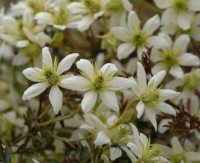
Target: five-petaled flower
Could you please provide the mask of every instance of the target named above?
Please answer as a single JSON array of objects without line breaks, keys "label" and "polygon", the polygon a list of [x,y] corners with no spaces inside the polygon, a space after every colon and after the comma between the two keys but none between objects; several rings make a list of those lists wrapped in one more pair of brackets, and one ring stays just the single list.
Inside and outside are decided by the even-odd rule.
[{"label": "five-petaled flower", "polygon": [[49,51],[49,48],[46,47],[42,49],[42,58],[43,56],[42,63],[42,69],[34,67],[31,67],[24,70],[23,73],[27,79],[38,83],[33,85],[26,90],[23,95],[23,100],[29,100],[45,91],[48,87],[51,87],[49,95],[49,99],[53,107],[54,113],[57,114],[60,110],[62,106],[63,100],[63,94],[59,88],[60,87],[58,86],[63,87],[61,83],[59,82],[63,79],[68,78],[68,76],[63,74],[65,71],[69,70],[76,59],[79,55],[80,54],[75,53],[68,55],[58,64],[56,58],[53,63],[53,61],[51,55]]}]

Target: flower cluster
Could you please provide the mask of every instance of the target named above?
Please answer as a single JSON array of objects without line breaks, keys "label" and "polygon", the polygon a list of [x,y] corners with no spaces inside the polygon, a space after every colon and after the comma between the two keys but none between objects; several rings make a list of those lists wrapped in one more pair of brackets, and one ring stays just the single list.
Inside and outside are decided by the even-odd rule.
[{"label": "flower cluster", "polygon": [[187,163],[200,162],[200,146],[198,142],[200,138],[200,46],[200,0],[140,0],[136,1],[128,0],[23,0],[15,3],[5,4],[0,13],[0,120],[1,124],[0,131],[1,138],[0,145],[0,162],[90,162],[94,163],[105,162],[162,163]]}]

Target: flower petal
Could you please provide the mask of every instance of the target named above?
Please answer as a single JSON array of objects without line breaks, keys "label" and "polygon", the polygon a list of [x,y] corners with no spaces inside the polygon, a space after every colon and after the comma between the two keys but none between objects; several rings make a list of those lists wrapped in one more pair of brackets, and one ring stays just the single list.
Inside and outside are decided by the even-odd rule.
[{"label": "flower petal", "polygon": [[93,67],[90,61],[89,61],[85,59],[80,59],[77,63],[76,61],[76,65],[79,70],[80,70],[86,75],[91,78],[92,78],[93,74]]},{"label": "flower petal", "polygon": [[143,66],[140,62],[137,62],[137,80],[141,90],[143,91],[147,88],[147,84],[146,73]]},{"label": "flower petal", "polygon": [[135,48],[136,48],[133,44],[129,43],[122,43],[124,44],[120,44],[117,50],[117,56],[120,60],[123,59],[127,58],[133,51],[134,53]]},{"label": "flower petal", "polygon": [[123,90],[131,87],[132,85],[131,80],[126,78],[118,77],[114,77],[114,79],[107,84],[109,88],[110,86],[111,88],[111,90]]},{"label": "flower petal", "polygon": [[172,5],[172,1],[168,0],[154,0],[155,3],[159,8],[164,9],[170,7]]},{"label": "flower petal", "polygon": [[182,151],[183,149],[177,137],[173,137],[171,140],[172,149],[174,153],[177,153]]},{"label": "flower petal", "polygon": [[75,62],[76,58],[80,55],[78,53],[74,53],[69,55],[68,55],[64,58],[62,60],[59,64],[57,70],[59,74],[61,74],[65,71],[69,70],[74,62]]},{"label": "flower petal", "polygon": [[171,106],[165,103],[161,102],[160,102],[158,106],[158,107],[162,112],[167,114],[174,115],[175,117],[176,113],[175,109]]},{"label": "flower petal", "polygon": [[62,106],[63,102],[63,94],[58,87],[59,86],[53,86],[50,91],[49,95],[49,99],[53,107],[53,110],[55,114],[59,114],[58,113],[60,110]]},{"label": "flower petal", "polygon": [[100,72],[104,74],[106,76],[104,77],[109,77],[111,75],[115,74],[118,70],[119,69],[115,66],[116,65],[111,63],[107,63],[101,67]]},{"label": "flower petal", "polygon": [[159,91],[160,97],[164,100],[172,99],[177,97],[180,93],[173,90],[165,89],[160,89]]},{"label": "flower petal", "polygon": [[156,117],[156,113],[149,108],[147,109],[145,109],[145,114],[150,121],[156,131],[157,131],[157,124]]},{"label": "flower petal", "polygon": [[157,73],[150,79],[149,83],[148,81],[148,85],[149,87],[152,83],[153,85],[153,89],[157,88],[157,87],[163,80],[166,74],[166,72],[165,71],[161,71]]},{"label": "flower petal", "polygon": [[85,93],[84,97],[81,103],[82,109],[85,113],[86,113],[92,110],[93,108],[96,103],[97,99],[97,93],[93,91],[91,91],[86,93]]},{"label": "flower petal", "polygon": [[191,0],[189,1],[188,2],[188,8],[192,11],[200,11],[200,5],[199,0]]},{"label": "flower petal", "polygon": [[113,110],[117,112],[119,112],[119,110],[118,101],[115,93],[111,91],[105,91],[100,93],[100,97],[102,101],[107,107],[112,109]]},{"label": "flower petal", "polygon": [[177,52],[184,53],[187,51],[188,46],[190,42],[190,37],[187,35],[182,35],[178,37],[175,42],[173,48],[173,50]]},{"label": "flower petal", "polygon": [[199,152],[188,152],[187,151],[186,156],[188,160],[189,161],[193,161],[191,162],[195,161],[196,162],[197,160],[197,163],[200,159],[200,157]]},{"label": "flower petal", "polygon": [[35,67],[31,67],[29,68],[25,68],[27,69],[23,70],[23,75],[28,79],[35,82],[39,82],[43,81],[43,77],[42,74],[43,70]]},{"label": "flower petal", "polygon": [[128,17],[128,27],[130,31],[135,31],[133,30],[137,28],[140,27],[140,21],[135,11],[130,11]]},{"label": "flower petal", "polygon": [[48,47],[44,47],[42,50],[42,62],[43,66],[52,67],[53,67],[53,63],[51,55]]},{"label": "flower petal", "polygon": [[181,65],[186,66],[199,66],[200,65],[200,61],[199,57],[198,57],[195,55],[191,53],[185,53],[183,54],[178,58]]},{"label": "flower petal", "polygon": [[43,92],[49,85],[46,83],[39,83],[35,84],[29,87],[24,93],[22,99],[25,100],[29,100],[34,97],[37,96]]},{"label": "flower petal", "polygon": [[104,133],[106,132],[100,131],[97,135],[97,136],[94,142],[95,145],[100,146],[107,144],[110,144],[111,142],[110,138]]},{"label": "flower petal", "polygon": [[91,15],[87,15],[89,16],[86,16],[82,19],[78,25],[78,30],[82,32],[87,30],[90,26],[94,20],[94,19]]},{"label": "flower petal", "polygon": [[122,3],[125,10],[128,11],[132,10],[133,6],[130,2],[129,0],[122,0]]},{"label": "flower petal", "polygon": [[155,47],[153,48],[157,48],[160,49],[169,47],[169,42],[162,37],[158,36],[150,36],[148,39],[148,43],[149,45]]},{"label": "flower petal", "polygon": [[185,12],[186,13],[182,12],[184,13],[180,13],[178,16],[178,21],[177,19],[179,27],[185,30],[186,30],[190,29],[193,17],[191,13],[189,13]]},{"label": "flower petal", "polygon": [[115,37],[121,41],[126,42],[128,42],[130,37],[130,34],[128,30],[124,27],[120,27],[122,26],[118,27],[113,27],[111,30],[111,31],[115,36]]},{"label": "flower petal", "polygon": [[147,21],[144,26],[142,31],[149,36],[151,35],[159,28],[160,24],[160,17],[157,15],[154,16]]},{"label": "flower petal", "polygon": [[115,147],[111,147],[110,150],[110,157],[111,161],[117,160],[116,159],[121,157],[122,156],[122,152],[120,148]]},{"label": "flower petal", "polygon": [[183,78],[184,74],[183,71],[180,66],[174,66],[173,68],[172,66],[169,72],[171,75],[177,78]]},{"label": "flower petal", "polygon": [[61,81],[62,87],[72,90],[79,91],[83,91],[87,90],[86,87],[88,84],[88,80],[87,80],[84,78],[80,76],[72,76],[74,77],[70,77],[66,79],[64,79]]},{"label": "flower petal", "polygon": [[144,103],[141,101],[137,104],[136,108],[137,112],[137,118],[140,119],[143,114],[145,107]]}]

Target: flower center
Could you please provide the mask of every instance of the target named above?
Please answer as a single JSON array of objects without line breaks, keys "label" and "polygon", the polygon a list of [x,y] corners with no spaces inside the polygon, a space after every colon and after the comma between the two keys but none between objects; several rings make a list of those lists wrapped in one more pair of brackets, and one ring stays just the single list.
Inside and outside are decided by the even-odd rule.
[{"label": "flower center", "polygon": [[145,35],[143,35],[145,34],[140,31],[139,31],[135,33],[132,39],[132,41],[136,46],[138,48],[142,47],[146,44],[146,40],[147,40]]},{"label": "flower center", "polygon": [[187,10],[187,0],[176,0],[173,5],[174,10],[177,12],[183,12]]},{"label": "flower center", "polygon": [[194,74],[191,74],[187,76],[184,80],[184,87],[193,92],[200,84],[200,82],[199,84],[200,78]]},{"label": "flower center", "polygon": [[100,8],[100,5],[99,0],[84,0],[83,2],[85,5],[89,10],[92,14],[99,12]]},{"label": "flower center", "polygon": [[153,104],[153,106],[157,104],[156,103],[160,100],[160,95],[158,89],[152,91],[151,86],[150,85],[150,88],[149,88],[141,95],[140,100],[142,101],[147,105],[148,105],[152,106]]},{"label": "flower center", "polygon": [[120,0],[111,0],[107,5],[107,10],[111,12],[120,12],[124,10],[123,7],[122,1]]},{"label": "flower center", "polygon": [[179,63],[178,59],[177,58],[179,54],[180,53],[175,52],[171,49],[169,49],[166,51],[161,52],[161,57],[164,59],[162,61],[163,63],[167,68],[178,65]]},{"label": "flower center", "polygon": [[60,9],[55,10],[54,15],[54,20],[56,24],[61,25],[66,25],[68,21],[68,11],[63,7],[58,8]]},{"label": "flower center", "polygon": [[103,76],[99,76],[94,80],[93,87],[95,90],[99,90],[103,88],[103,84],[104,80]]},{"label": "flower center", "polygon": [[181,152],[171,155],[171,159],[172,163],[178,163],[183,162],[187,162],[187,160],[185,154],[186,152],[185,151],[181,151]]},{"label": "flower center", "polygon": [[52,70],[46,70],[44,73],[44,75],[47,81],[50,85],[55,85],[59,80],[59,76]]}]

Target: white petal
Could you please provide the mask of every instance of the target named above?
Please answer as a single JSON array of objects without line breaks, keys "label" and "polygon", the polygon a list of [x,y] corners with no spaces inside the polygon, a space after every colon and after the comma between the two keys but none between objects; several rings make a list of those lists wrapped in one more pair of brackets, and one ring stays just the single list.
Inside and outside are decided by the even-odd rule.
[{"label": "white petal", "polygon": [[165,119],[161,121],[159,125],[158,131],[160,131],[158,132],[162,134],[165,133],[169,128],[166,126],[169,125],[170,121],[171,122],[173,121],[170,119]]},{"label": "white petal", "polygon": [[150,121],[156,131],[157,131],[157,125],[156,116],[155,112],[150,109],[145,109],[145,114]]},{"label": "white petal", "polygon": [[171,75],[177,78],[183,78],[184,73],[183,72],[182,68],[179,66],[174,66],[176,67],[171,67],[170,72]]},{"label": "white petal", "polygon": [[82,109],[85,113],[86,113],[92,110],[93,108],[96,103],[97,99],[97,93],[93,91],[91,91],[86,93],[85,93],[84,97],[81,103]]},{"label": "white petal", "polygon": [[97,135],[97,136],[94,142],[95,145],[100,146],[107,144],[110,144],[111,142],[110,138],[102,131],[100,131]]},{"label": "white petal", "polygon": [[61,81],[62,87],[72,90],[79,91],[83,91],[87,90],[86,87],[88,84],[88,80],[87,80],[84,78],[80,76],[72,76],[74,77],[70,77],[66,79],[64,79]]},{"label": "white petal", "polygon": [[159,73],[161,70],[166,69],[162,64],[163,63],[158,63],[154,65],[152,69],[153,74]]},{"label": "white petal", "polygon": [[20,40],[22,41],[18,41],[16,47],[18,48],[22,48],[26,47],[31,43],[27,40]]},{"label": "white petal", "polygon": [[131,125],[130,123],[133,134],[133,138],[136,143],[139,143],[139,132],[136,126],[132,124]]},{"label": "white petal", "polygon": [[80,59],[77,63],[76,61],[76,65],[79,70],[80,70],[86,75],[91,78],[92,78],[93,74],[93,66],[90,61],[89,61],[85,59]]},{"label": "white petal", "polygon": [[164,37],[156,36],[150,36],[148,39],[148,43],[149,45],[154,47],[155,48],[161,49],[164,48],[169,47],[169,45],[168,41],[163,38]]},{"label": "white petal", "polygon": [[130,31],[135,31],[133,30],[137,28],[140,27],[140,21],[135,11],[130,11],[128,17],[128,27]]},{"label": "white petal", "polygon": [[172,115],[174,115],[175,117],[176,113],[175,109],[171,106],[165,103],[161,102],[160,102],[158,106],[160,110],[164,113]]},{"label": "white petal", "polygon": [[124,59],[128,57],[133,51],[134,53],[135,47],[133,44],[129,43],[122,43],[124,44],[120,44],[117,50],[117,57],[120,59]]},{"label": "white petal", "polygon": [[154,0],[155,3],[159,8],[164,9],[169,7],[173,4],[171,2],[173,1],[167,0]]},{"label": "white petal", "polygon": [[48,25],[49,24],[53,24],[53,18],[51,14],[46,12],[40,12],[36,14],[35,17],[35,21],[36,19],[38,24],[43,24]]},{"label": "white petal", "polygon": [[55,114],[59,114],[58,113],[60,110],[62,106],[63,100],[63,94],[57,86],[53,86],[50,91],[49,95],[49,99],[53,107],[53,110]]},{"label": "white petal", "polygon": [[160,97],[164,100],[172,99],[177,97],[180,93],[177,92],[173,90],[165,89],[160,89],[159,91]]},{"label": "white petal", "polygon": [[192,11],[200,11],[200,5],[199,0],[191,0],[189,1],[188,2],[188,8]]},{"label": "white petal", "polygon": [[174,154],[175,153],[181,152],[183,149],[177,137],[173,137],[171,140],[171,143]]},{"label": "white petal", "polygon": [[148,146],[148,139],[144,134],[140,133],[140,140],[144,148]]},{"label": "white petal", "polygon": [[135,146],[137,145],[131,142],[130,141],[127,145],[127,147],[131,148],[130,149],[134,154],[135,155],[138,157],[142,156],[141,155],[140,150],[139,152],[138,146]]},{"label": "white petal", "polygon": [[128,157],[129,157],[132,162],[136,162],[137,160],[137,159],[133,153],[126,147],[121,147],[126,153]]},{"label": "white petal", "polygon": [[144,103],[141,101],[137,104],[136,108],[137,112],[137,118],[140,119],[143,114],[145,107]]},{"label": "white petal", "polygon": [[32,31],[31,32],[28,28],[24,27],[23,26],[23,31],[26,36],[26,38],[27,36],[29,40],[35,43],[38,43],[35,37],[35,36]]},{"label": "white petal", "polygon": [[125,10],[128,11],[132,10],[133,6],[130,2],[129,0],[122,0],[122,3]]},{"label": "white petal", "polygon": [[107,107],[112,109],[113,110],[117,112],[119,112],[119,108],[117,98],[115,93],[111,91],[105,91],[100,93],[100,97],[102,101]]},{"label": "white petal", "polygon": [[200,65],[200,61],[199,57],[198,57],[195,55],[191,53],[185,53],[181,55],[181,57],[180,55],[178,59],[181,65],[186,66],[199,66]]},{"label": "white petal", "polygon": [[186,12],[184,13],[180,13],[178,16],[178,21],[177,19],[179,27],[185,30],[187,30],[191,27],[192,17],[193,19],[192,14]]},{"label": "white petal", "polygon": [[115,36],[115,37],[121,41],[127,42],[128,40],[129,42],[130,35],[129,31],[124,27],[113,27],[111,30],[111,31]]},{"label": "white petal", "polygon": [[132,85],[131,80],[126,78],[118,77],[114,77],[114,79],[108,83],[108,86],[112,87],[112,90],[123,90],[131,87]]},{"label": "white petal", "polygon": [[122,152],[120,148],[115,147],[111,147],[110,150],[110,157],[111,161],[117,160],[116,159],[121,157],[122,156]]},{"label": "white petal", "polygon": [[43,56],[42,61],[43,66],[52,67],[53,67],[53,63],[51,55],[48,47],[44,47],[42,50],[42,58]]},{"label": "white petal", "polygon": [[140,62],[137,62],[137,80],[141,90],[143,91],[147,88],[147,84],[146,73],[143,66]]},{"label": "white petal", "polygon": [[159,28],[160,24],[160,17],[157,15],[155,15],[155,16],[149,19],[145,24],[142,31],[146,33],[144,34],[151,35]]},{"label": "white petal", "polygon": [[74,53],[69,55],[68,55],[64,58],[62,60],[59,64],[57,70],[59,74],[61,74],[65,71],[69,70],[74,62],[75,62],[76,58],[80,55],[78,53]]},{"label": "white petal", "polygon": [[42,75],[43,70],[42,69],[30,67],[31,68],[28,68],[24,70],[23,71],[23,75],[28,79],[35,82],[41,82],[43,78]]},{"label": "white petal", "polygon": [[152,77],[148,83],[148,85],[149,87],[152,83],[153,85],[153,87],[154,89],[158,87],[158,86],[163,80],[166,74],[166,72],[165,71],[161,71],[159,72]]},{"label": "white petal", "polygon": [[30,100],[30,99],[35,97],[36,96],[37,96],[43,92],[49,85],[46,83],[39,83],[35,84],[29,87],[24,93],[22,99],[25,100]]},{"label": "white petal", "polygon": [[94,19],[91,15],[87,15],[89,16],[86,16],[82,19],[78,25],[78,30],[82,32],[88,29],[94,20]]},{"label": "white petal", "polygon": [[166,27],[168,28],[172,28],[169,26],[173,25],[171,26],[175,27],[175,29],[173,29],[173,31],[176,30],[176,25],[177,27],[176,23],[177,25],[177,13],[171,8],[169,8],[163,12],[161,20],[161,24]]},{"label": "white petal", "polygon": [[14,56],[13,63],[13,65],[18,66],[25,64],[30,60],[29,58],[22,54],[16,54],[18,55]]},{"label": "white petal", "polygon": [[188,46],[190,42],[190,37],[187,35],[182,35],[178,37],[175,42],[173,48],[173,50],[177,52],[177,51],[181,53],[183,53],[187,51]]},{"label": "white petal", "polygon": [[111,63],[107,63],[101,67],[100,72],[102,73],[107,77],[111,76],[109,75],[114,75],[118,70],[116,66],[114,66],[116,65]]},{"label": "white petal", "polygon": [[199,162],[200,160],[200,153],[198,152],[187,152],[186,155],[188,161],[192,161],[192,162],[194,161],[197,162],[195,161]]}]

